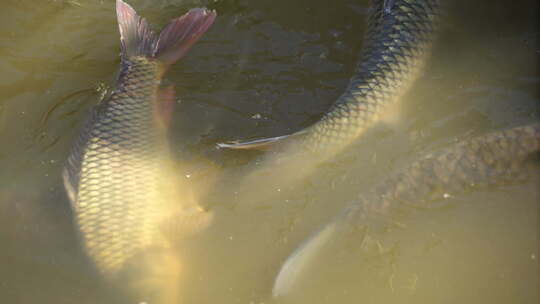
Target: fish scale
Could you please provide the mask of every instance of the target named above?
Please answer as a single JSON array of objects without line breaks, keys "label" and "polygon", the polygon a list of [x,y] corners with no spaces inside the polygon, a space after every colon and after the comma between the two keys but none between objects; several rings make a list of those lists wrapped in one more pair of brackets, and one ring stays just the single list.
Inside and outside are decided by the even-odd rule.
[{"label": "fish scale", "polygon": [[[398,173],[392,176],[376,187],[373,192],[362,196],[358,202],[354,202],[346,212],[350,215],[365,217],[370,215],[387,213],[390,209],[402,206],[413,205],[442,198],[446,195],[461,193],[469,189],[524,180],[527,176],[527,172],[524,168],[531,155],[540,150],[540,123],[526,126],[511,128],[460,142],[447,149],[426,155]],[[357,223],[360,219],[354,219]]]},{"label": "fish scale", "polygon": [[[161,206],[152,206],[151,203],[159,203],[159,196],[157,192],[160,168],[166,155],[166,145],[155,124],[154,120],[152,100],[147,98],[152,90],[156,90],[158,85],[154,82],[147,83],[154,84],[141,86],[135,91],[130,83],[122,87],[129,91],[129,95],[121,89],[107,101],[99,105],[97,111],[110,114],[95,122],[90,133],[91,140],[87,147],[80,179],[80,185],[78,192],[77,221],[86,241],[89,253],[98,263],[98,268],[114,272],[139,248],[150,246],[156,237],[156,229],[159,219],[151,210],[161,210]],[[144,73],[155,68],[144,62],[139,62],[128,71],[126,79],[135,83],[140,83],[137,71]]]},{"label": "fish scale", "polygon": [[[171,100],[171,92],[160,88],[160,83],[165,70],[184,55],[191,45],[197,41],[213,22],[216,13],[203,9],[193,9],[183,16],[172,20],[157,36],[150,30],[146,20],[138,16],[132,8],[121,0],[117,0],[117,13],[122,45],[122,54],[119,74],[113,92],[94,107],[75,142],[64,169],[64,183],[76,217],[76,222],[87,253],[92,259],[100,272],[110,279],[127,271],[124,267],[136,257],[160,250],[165,252],[170,246],[162,232],[162,223],[169,217],[177,215],[178,209],[172,205],[183,197],[171,197],[164,187],[167,183],[167,164],[170,158],[162,107],[164,103]],[[141,265],[142,269],[151,265]]]},{"label": "fish scale", "polygon": [[274,284],[273,295],[280,296],[289,292],[300,275],[315,258],[318,252],[332,239],[359,226],[373,229],[381,223],[387,223],[391,212],[404,211],[412,207],[429,206],[430,202],[447,198],[476,188],[524,181],[528,178],[527,163],[532,155],[540,151],[540,124],[534,124],[497,131],[463,141],[442,150],[427,154],[390,176],[370,191],[361,195],[358,199],[353,201],[329,222],[321,227],[299,245],[282,266]]},{"label": "fish scale", "polygon": [[429,53],[439,17],[439,1],[427,1],[395,0],[390,8],[390,12],[385,12],[381,9],[383,1],[374,1],[374,5],[368,18],[368,27],[364,42],[365,46],[358,64],[355,75],[351,80],[346,91],[341,95],[322,119],[307,129],[302,140],[305,147],[310,150],[315,151],[339,150],[352,142],[374,123],[390,105],[396,102],[412,84],[417,77]]},{"label": "fish scale", "polygon": [[294,149],[284,149],[288,153],[296,151],[309,151],[324,161],[354,142],[383,116],[391,105],[396,104],[418,77],[430,52],[440,17],[440,0],[373,0],[367,19],[367,25],[359,60],[355,72],[346,89],[319,121],[298,132],[288,135],[244,141],[240,140],[216,144],[220,148],[243,149],[267,149],[276,143],[289,142]]}]

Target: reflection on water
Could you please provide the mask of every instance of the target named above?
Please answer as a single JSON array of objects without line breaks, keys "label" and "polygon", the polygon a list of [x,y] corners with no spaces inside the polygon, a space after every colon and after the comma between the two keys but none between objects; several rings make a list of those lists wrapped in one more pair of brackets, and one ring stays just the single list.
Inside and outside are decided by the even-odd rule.
[{"label": "reflection on water", "polygon": [[[211,30],[168,75],[181,101],[175,110],[170,136],[181,179],[190,181],[202,206],[213,212],[212,224],[204,231],[182,238],[175,248],[179,256],[180,282],[175,290],[183,303],[349,303],[353,302],[404,303],[462,302],[499,303],[537,303],[540,281],[538,269],[538,179],[457,196],[431,208],[388,219],[397,223],[386,230],[372,230],[370,240],[359,244],[353,233],[322,254],[287,298],[270,300],[272,284],[282,262],[311,231],[329,219],[351,201],[424,152],[495,129],[525,124],[538,118],[538,53],[540,49],[537,2],[532,0],[476,2],[456,0],[448,8],[448,17],[425,73],[405,98],[397,123],[377,126],[363,141],[337,159],[324,164],[298,184],[289,187],[270,177],[251,187],[272,193],[251,199],[233,190],[265,154],[216,151],[213,144],[227,139],[279,135],[300,129],[318,119],[345,87],[361,45],[367,1],[226,1],[134,0],[130,2],[158,26],[189,7],[205,5],[217,9],[219,17]],[[77,129],[98,95],[81,93],[113,80],[118,66],[119,41],[113,0],[48,1],[6,1],[2,4],[0,35],[0,139],[0,300],[9,303],[132,303],[121,298],[102,281],[79,246],[69,204],[61,186],[60,172]]]}]

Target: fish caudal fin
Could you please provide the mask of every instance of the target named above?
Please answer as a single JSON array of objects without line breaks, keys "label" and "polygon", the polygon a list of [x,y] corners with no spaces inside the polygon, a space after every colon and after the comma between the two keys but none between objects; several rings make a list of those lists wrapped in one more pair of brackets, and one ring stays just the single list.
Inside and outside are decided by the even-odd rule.
[{"label": "fish caudal fin", "polygon": [[185,55],[185,54],[189,49],[209,28],[212,24],[216,16],[215,11],[210,11],[203,8],[194,8],[184,15],[171,21],[160,33],[156,46],[156,58],[167,63],[173,63]]},{"label": "fish caudal fin", "polygon": [[210,11],[203,8],[194,8],[181,17],[174,19],[163,29],[159,35],[155,35],[150,28],[148,22],[143,18],[137,15],[136,11],[129,5],[121,0],[117,0],[116,7],[122,46],[122,57],[141,56],[154,58],[167,64],[171,64],[183,57],[189,49],[208,29],[212,24],[216,16],[215,11]]}]

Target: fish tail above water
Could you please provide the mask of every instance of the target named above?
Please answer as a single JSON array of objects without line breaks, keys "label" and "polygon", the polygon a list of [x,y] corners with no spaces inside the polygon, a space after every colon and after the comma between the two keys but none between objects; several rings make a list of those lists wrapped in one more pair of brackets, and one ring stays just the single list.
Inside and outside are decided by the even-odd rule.
[{"label": "fish tail above water", "polygon": [[273,297],[285,295],[293,288],[293,284],[313,261],[321,250],[341,232],[349,230],[354,225],[368,225],[373,216],[383,216],[400,207],[414,207],[420,204],[442,199],[476,188],[519,181],[523,181],[526,164],[532,155],[540,151],[540,124],[533,124],[494,132],[460,142],[444,150],[426,155],[384,181],[373,190],[352,203],[328,223],[316,231],[296,248],[283,264],[275,280],[273,291]]},{"label": "fish tail above water", "polygon": [[117,0],[116,6],[122,46],[122,53],[123,57],[135,57],[139,56],[153,58],[166,64],[172,64],[184,56],[190,48],[208,29],[212,24],[216,16],[215,12],[200,8],[194,8],[184,15],[169,22],[169,23],[157,36],[152,32],[146,19],[140,17],[132,7],[121,0]]}]

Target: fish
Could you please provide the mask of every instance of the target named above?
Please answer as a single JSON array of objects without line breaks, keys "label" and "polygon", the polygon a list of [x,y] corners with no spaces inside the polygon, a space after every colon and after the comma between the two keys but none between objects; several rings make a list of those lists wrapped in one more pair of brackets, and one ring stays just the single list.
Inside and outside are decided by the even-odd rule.
[{"label": "fish", "polygon": [[333,239],[339,234],[352,230],[355,225],[365,224],[369,225],[377,223],[377,217],[382,217],[390,212],[448,198],[461,193],[490,186],[526,181],[528,177],[528,171],[524,170],[532,157],[540,151],[540,123],[533,124],[496,131],[460,142],[442,150],[426,154],[408,166],[392,174],[368,193],[361,194],[359,198],[351,202],[329,222],[318,229],[302,242],[284,262],[275,280],[272,293],[275,298],[288,294],[301,274],[315,259],[318,253]]},{"label": "fish", "polygon": [[169,223],[179,211],[175,202],[164,195],[171,186],[168,182],[167,176],[170,154],[167,138],[167,129],[170,119],[170,109],[176,98],[173,87],[161,87],[161,81],[165,72],[190,49],[212,25],[216,17],[216,12],[203,8],[193,8],[184,15],[172,20],[157,35],[152,31],[146,19],[139,16],[133,8],[122,0],[116,0],[116,9],[121,41],[121,57],[120,70],[113,90],[93,108],[76,139],[64,168],[63,177],[64,184],[86,252],[102,275],[108,278],[117,278],[127,271],[128,265],[138,265],[142,256],[172,247],[160,226],[164,223]]},{"label": "fish", "polygon": [[217,149],[250,150],[260,150],[265,152],[257,160],[241,168],[242,179],[237,186],[231,187],[227,184],[222,192],[233,188],[232,196],[240,195],[244,200],[256,203],[262,199],[270,200],[284,189],[292,189],[298,186],[301,181],[318,170],[324,163],[334,160],[346,148],[360,141],[361,136],[378,122],[392,114],[400,104],[402,97],[412,85],[422,71],[430,54],[439,26],[441,16],[444,11],[441,5],[442,0],[372,0],[366,20],[366,29],[363,39],[363,43],[355,72],[346,89],[321,119],[309,126],[293,133],[269,138],[260,138],[253,140],[236,140],[216,143]]},{"label": "fish", "polygon": [[[277,144],[290,145],[303,152],[311,152],[323,160],[331,157],[353,143],[377,122],[392,106],[396,104],[412,85],[421,73],[430,54],[441,18],[441,0],[373,0],[367,19],[367,27],[363,42],[363,46],[355,72],[346,89],[319,121],[304,129],[291,134],[245,141],[240,140],[218,143],[217,148],[238,149],[270,149]],[[289,153],[289,149],[279,148]]]}]

